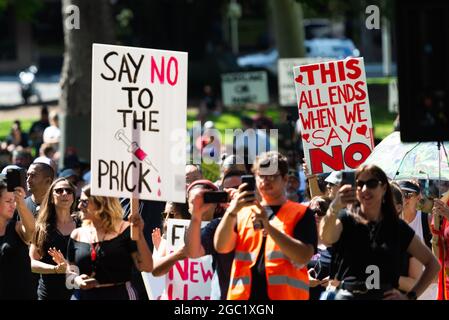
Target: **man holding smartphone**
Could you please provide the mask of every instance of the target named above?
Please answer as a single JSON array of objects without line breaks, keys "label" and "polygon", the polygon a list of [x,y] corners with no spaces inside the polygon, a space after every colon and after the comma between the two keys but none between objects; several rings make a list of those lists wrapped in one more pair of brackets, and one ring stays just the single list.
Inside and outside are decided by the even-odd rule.
[{"label": "man holding smartphone", "polygon": [[[277,152],[270,151],[262,154],[257,158],[253,166],[253,171],[255,175],[256,187],[261,199],[257,201],[255,191],[246,190],[247,184],[243,183],[232,196],[232,200],[215,233],[214,244],[217,252],[224,254],[235,250],[235,255],[232,267],[230,285],[228,292],[227,299],[232,300],[307,300],[309,296],[309,283],[306,265],[316,251],[317,239],[317,232],[313,213],[303,205],[287,200],[285,191],[287,182],[288,164],[286,157]],[[260,222],[263,230],[254,229],[254,222]]]}]

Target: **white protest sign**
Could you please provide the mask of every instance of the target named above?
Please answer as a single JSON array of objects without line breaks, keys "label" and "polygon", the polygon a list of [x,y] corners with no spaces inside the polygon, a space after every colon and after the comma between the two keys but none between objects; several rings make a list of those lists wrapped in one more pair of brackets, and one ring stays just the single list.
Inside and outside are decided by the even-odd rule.
[{"label": "white protest sign", "polygon": [[299,119],[306,162],[312,173],[320,173],[346,169],[354,169],[364,162],[374,148],[373,133],[363,58],[349,58],[342,60],[294,67],[295,85],[298,104]]},{"label": "white protest sign", "polygon": [[[185,202],[185,152],[187,93],[187,53],[110,45],[94,44],[92,60],[92,125],[91,156],[92,176],[91,183],[92,193],[96,195],[135,198],[151,200]],[[177,144],[181,145],[180,155],[174,155],[172,148]]]},{"label": "white protest sign", "polygon": [[230,73],[221,75],[222,81],[222,88],[223,104],[226,106],[241,106],[250,103],[265,104],[269,102],[268,89],[267,71],[258,71],[256,72]]},{"label": "white protest sign", "polygon": [[[213,275],[212,262],[212,257],[210,255],[195,259],[186,259],[176,262],[166,277],[166,293],[168,300],[210,300],[211,292],[211,283]],[[167,248],[168,252],[172,252],[180,248],[184,245],[184,239],[186,231],[190,223],[190,220],[172,219],[168,219],[167,228]],[[201,228],[208,224],[208,222],[202,222]]]},{"label": "white protest sign", "polygon": [[399,101],[398,94],[397,79],[395,78],[391,80],[390,80],[388,88],[389,89],[388,94],[389,103],[388,105],[388,109],[390,113],[398,113],[399,111]]},{"label": "white protest sign", "polygon": [[278,60],[278,80],[279,98],[279,102],[280,106],[296,106],[296,100],[295,85],[293,73],[293,67],[297,66],[310,64],[322,62],[332,60],[329,58],[305,57],[307,58],[283,58]]}]

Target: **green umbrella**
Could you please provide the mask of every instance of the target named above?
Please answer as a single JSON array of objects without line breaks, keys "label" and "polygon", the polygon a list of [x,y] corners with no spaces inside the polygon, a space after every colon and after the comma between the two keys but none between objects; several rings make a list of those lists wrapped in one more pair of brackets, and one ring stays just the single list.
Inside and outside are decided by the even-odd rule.
[{"label": "green umbrella", "polygon": [[376,146],[371,154],[363,164],[374,164],[382,168],[389,178],[394,180],[405,179],[412,179],[445,180],[449,181],[449,168],[447,150],[449,150],[449,142],[444,142],[439,144],[436,142],[428,142],[406,143],[400,141],[400,132],[393,132],[380,143]]}]

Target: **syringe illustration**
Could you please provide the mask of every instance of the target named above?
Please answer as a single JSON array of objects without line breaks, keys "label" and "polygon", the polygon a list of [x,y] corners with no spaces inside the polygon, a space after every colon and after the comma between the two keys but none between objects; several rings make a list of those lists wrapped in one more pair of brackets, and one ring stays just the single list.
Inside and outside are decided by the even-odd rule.
[{"label": "syringe illustration", "polygon": [[124,129],[119,129],[115,134],[115,138],[120,141],[121,141],[128,147],[127,151],[134,154],[139,160],[144,162],[150,166],[157,172],[159,171],[156,168],[152,163],[147,156],[147,154],[141,149],[137,143],[138,142],[133,142],[128,139],[124,132]]}]

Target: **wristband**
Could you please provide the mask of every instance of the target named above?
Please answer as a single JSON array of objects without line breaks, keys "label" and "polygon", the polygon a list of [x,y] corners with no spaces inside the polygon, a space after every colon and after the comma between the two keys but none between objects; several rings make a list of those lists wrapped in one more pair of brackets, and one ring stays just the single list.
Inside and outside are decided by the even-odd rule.
[{"label": "wristband", "polygon": [[57,274],[58,272],[58,265],[55,265],[54,268],[53,268],[55,273]]}]

